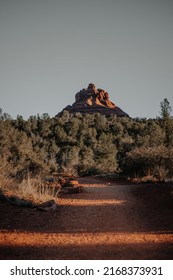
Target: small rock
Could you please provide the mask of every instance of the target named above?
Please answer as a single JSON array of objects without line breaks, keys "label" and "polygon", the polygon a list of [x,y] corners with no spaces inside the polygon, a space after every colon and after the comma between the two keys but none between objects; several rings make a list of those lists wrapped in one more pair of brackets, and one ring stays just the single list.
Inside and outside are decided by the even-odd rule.
[{"label": "small rock", "polygon": [[57,208],[57,206],[54,200],[49,200],[51,201],[46,201],[48,202],[43,203],[38,206],[37,207],[38,210],[46,212],[51,211],[55,211]]}]

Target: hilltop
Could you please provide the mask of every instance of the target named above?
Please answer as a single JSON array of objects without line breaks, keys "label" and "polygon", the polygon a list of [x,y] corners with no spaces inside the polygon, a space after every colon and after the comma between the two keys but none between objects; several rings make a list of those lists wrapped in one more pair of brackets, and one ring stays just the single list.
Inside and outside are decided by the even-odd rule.
[{"label": "hilltop", "polygon": [[81,90],[75,94],[75,102],[71,105],[66,106],[62,111],[60,114],[64,111],[66,110],[73,114],[77,112],[79,112],[82,114],[86,114],[99,113],[106,116],[115,115],[121,117],[126,116],[130,116],[126,113],[120,108],[110,101],[108,92],[104,90],[99,88],[97,89],[95,85],[91,82],[85,90],[85,88]]}]

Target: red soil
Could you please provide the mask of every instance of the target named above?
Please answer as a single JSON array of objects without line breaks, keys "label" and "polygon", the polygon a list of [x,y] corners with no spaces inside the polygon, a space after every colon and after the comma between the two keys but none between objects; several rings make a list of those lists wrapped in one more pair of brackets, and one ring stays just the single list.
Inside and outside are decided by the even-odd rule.
[{"label": "red soil", "polygon": [[59,199],[59,205],[56,212],[42,212],[27,208],[18,207],[5,202],[0,202],[0,259],[80,259],[141,259],[173,259],[173,187],[167,184],[141,185],[130,185],[119,182],[111,182],[90,178],[80,178],[79,182],[84,185],[86,192],[78,194],[62,195]]}]

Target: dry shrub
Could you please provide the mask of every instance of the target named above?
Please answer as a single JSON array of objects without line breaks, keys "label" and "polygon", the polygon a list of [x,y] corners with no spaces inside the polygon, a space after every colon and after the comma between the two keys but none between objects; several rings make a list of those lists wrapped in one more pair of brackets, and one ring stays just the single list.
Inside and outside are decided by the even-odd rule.
[{"label": "dry shrub", "polygon": [[60,187],[57,183],[56,186],[51,186],[47,185],[39,178],[35,179],[31,179],[29,175],[28,174],[27,179],[22,179],[21,183],[17,183],[17,180],[10,177],[11,172],[12,168],[11,164],[5,159],[7,158],[2,158],[0,162],[0,191],[4,196],[9,197],[11,196],[26,200],[30,200],[34,203],[42,203],[48,201],[48,200],[57,199],[60,189]]},{"label": "dry shrub", "polygon": [[[134,149],[127,153],[126,161],[125,164],[125,168],[126,174],[130,176],[130,177],[143,177],[150,176],[159,180],[159,181],[163,181],[167,178],[166,177],[171,175],[172,174],[173,164],[173,149],[169,149],[162,145],[161,146],[155,147],[148,147],[144,146],[137,148]],[[138,174],[138,176],[135,176],[135,174]]]},{"label": "dry shrub", "polygon": [[2,157],[0,161],[0,188],[2,191],[13,187],[14,183],[14,179],[10,177],[9,173],[10,175],[11,166],[6,159]]},{"label": "dry shrub", "polygon": [[61,188],[58,184],[55,186],[51,186],[47,185],[40,179],[32,179],[29,177],[26,179],[22,180],[22,182],[18,184],[12,179],[8,177],[1,174],[0,177],[0,190],[2,194],[6,197],[14,197],[28,201],[30,201],[34,204],[40,204],[46,202],[50,200],[57,200]]},{"label": "dry shrub", "polygon": [[42,203],[48,201],[48,200],[57,199],[58,195],[60,191],[60,187],[59,185],[55,186],[52,187],[44,184],[41,180],[42,179],[31,179],[29,176],[28,178],[23,180],[18,186],[17,189],[17,193],[18,197],[28,200],[30,200],[34,202],[35,203]]},{"label": "dry shrub", "polygon": [[134,183],[153,183],[158,182],[158,179],[151,175],[145,175],[147,176],[140,177],[128,178],[128,180]]},{"label": "dry shrub", "polygon": [[156,179],[157,177],[159,181],[165,181],[166,178],[169,172],[170,171],[163,166],[156,166],[154,172]]},{"label": "dry shrub", "polygon": [[13,184],[14,184],[14,180],[8,176],[4,175],[5,174],[0,174],[0,189],[3,190],[7,190],[11,188],[12,188]]}]

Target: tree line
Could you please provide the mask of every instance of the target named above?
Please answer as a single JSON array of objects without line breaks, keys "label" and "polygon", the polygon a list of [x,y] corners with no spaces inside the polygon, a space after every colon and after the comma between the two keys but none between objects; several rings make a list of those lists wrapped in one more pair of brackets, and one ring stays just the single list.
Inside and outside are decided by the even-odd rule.
[{"label": "tree line", "polygon": [[30,116],[28,120],[24,120],[23,117],[18,115],[16,119],[12,119],[9,115],[0,110],[0,171],[20,180],[29,174],[35,175],[56,172],[66,172],[77,175],[87,175],[115,173],[119,173],[128,176],[143,176],[150,174],[160,179],[168,176],[172,176],[173,170],[173,120],[171,116],[171,106],[166,98],[161,104],[161,108],[160,117],[153,119],[146,119],[123,117],[118,117],[114,115],[107,117],[98,113],[83,115],[79,113],[72,115],[68,111],[64,111],[60,116],[51,118],[48,114],[34,116]]}]

